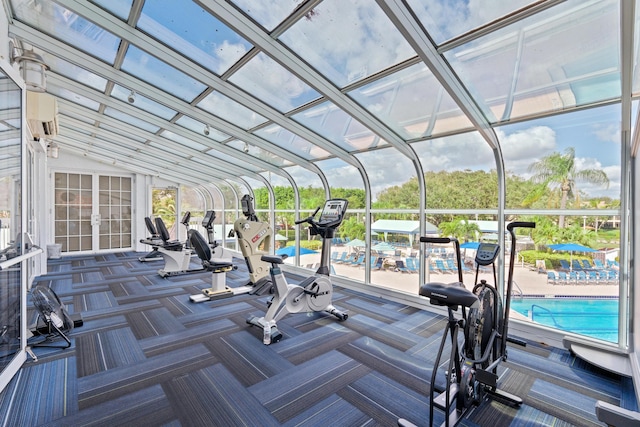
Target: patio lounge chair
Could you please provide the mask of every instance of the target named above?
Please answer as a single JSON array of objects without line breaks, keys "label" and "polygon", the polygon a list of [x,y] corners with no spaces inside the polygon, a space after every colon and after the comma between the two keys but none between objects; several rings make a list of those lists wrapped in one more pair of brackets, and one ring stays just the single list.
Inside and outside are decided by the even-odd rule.
[{"label": "patio lounge chair", "polygon": [[585,271],[584,271],[581,270],[576,272],[577,277],[576,284],[581,285],[586,285],[587,283],[587,276]]},{"label": "patio lounge chair", "polygon": [[452,272],[449,268],[445,266],[444,262],[440,259],[435,259],[436,267],[440,272],[445,273],[450,273]]},{"label": "patio lounge chair", "polygon": [[561,272],[558,272],[558,278],[557,282],[560,284],[568,284],[569,282],[569,278],[567,277],[567,273],[563,271],[559,271]]},{"label": "patio lounge chair", "polygon": [[583,259],[582,262],[583,270],[589,271],[595,269],[587,259]]},{"label": "patio lounge chair", "polygon": [[396,270],[405,273],[410,273],[410,271],[405,265],[404,261],[400,260],[396,260]]},{"label": "patio lounge chair", "polygon": [[595,259],[593,260],[595,268],[595,269],[600,270],[605,270],[607,269],[604,264],[603,264],[601,260],[597,259]]},{"label": "patio lounge chair", "polygon": [[382,257],[378,257],[375,259],[376,257],[372,257],[372,263],[371,261],[372,266],[372,270],[380,270],[383,268],[384,258]]},{"label": "patio lounge chair", "polygon": [[416,263],[416,259],[410,257],[406,259],[406,265],[407,269],[411,272],[416,273],[419,271],[419,268]]},{"label": "patio lounge chair", "polygon": [[572,270],[577,271],[582,270],[583,268],[583,266],[579,259],[575,259],[573,260],[572,261]]},{"label": "patio lounge chair", "polygon": [[362,254],[358,256],[356,260],[349,263],[351,265],[355,266],[359,266],[364,264],[365,255],[363,254]]},{"label": "patio lounge chair", "polygon": [[567,271],[571,270],[571,267],[568,261],[566,260],[560,260],[561,269]]},{"label": "patio lounge chair", "polygon": [[552,271],[548,271],[547,274],[547,284],[556,285],[558,280],[555,274],[556,273]]},{"label": "patio lounge chair", "polygon": [[587,272],[587,280],[589,284],[598,284],[600,280],[600,278],[597,271],[593,270],[591,270]]},{"label": "patio lounge chair", "polygon": [[337,263],[342,263],[346,262],[347,258],[347,252],[345,251],[340,255],[340,257],[335,259],[331,261]]}]

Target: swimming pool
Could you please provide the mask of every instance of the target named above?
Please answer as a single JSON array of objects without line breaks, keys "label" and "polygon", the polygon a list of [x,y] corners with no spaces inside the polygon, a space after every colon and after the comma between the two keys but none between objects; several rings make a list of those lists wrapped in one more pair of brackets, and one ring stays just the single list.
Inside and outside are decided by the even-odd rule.
[{"label": "swimming pool", "polygon": [[511,309],[525,316],[534,322],[562,330],[613,342],[618,342],[618,299],[594,299],[572,298],[520,298],[514,297],[511,302]]}]

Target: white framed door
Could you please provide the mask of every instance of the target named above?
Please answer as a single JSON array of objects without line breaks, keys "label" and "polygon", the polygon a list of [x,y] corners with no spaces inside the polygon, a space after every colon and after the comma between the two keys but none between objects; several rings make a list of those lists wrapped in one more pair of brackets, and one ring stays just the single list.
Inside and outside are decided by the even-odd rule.
[{"label": "white framed door", "polygon": [[131,206],[132,196],[132,178],[128,177],[78,173],[54,172],[54,221],[55,243],[62,245],[62,253],[93,252],[103,250],[132,249],[132,210]]}]

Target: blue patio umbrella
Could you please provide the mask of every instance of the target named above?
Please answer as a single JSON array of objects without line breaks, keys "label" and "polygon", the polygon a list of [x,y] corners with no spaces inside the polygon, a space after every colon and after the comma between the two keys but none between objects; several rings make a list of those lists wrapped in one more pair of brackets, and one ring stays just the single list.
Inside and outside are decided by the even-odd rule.
[{"label": "blue patio umbrella", "polygon": [[558,251],[566,251],[570,252],[570,271],[572,271],[572,260],[573,252],[597,252],[597,250],[575,243],[562,243],[556,244],[548,245],[548,248]]},{"label": "blue patio umbrella", "polygon": [[392,245],[386,242],[382,242],[373,246],[371,249],[376,251],[383,252],[391,251],[395,251],[395,247]]},{"label": "blue patio umbrella", "polygon": [[[295,256],[296,251],[296,247],[294,246],[286,246],[275,251],[276,255],[286,255],[287,257],[291,257]],[[300,255],[310,254],[314,253],[318,252],[307,248],[301,247],[300,250]]]},{"label": "blue patio umbrella", "polygon": [[480,243],[481,242],[477,242],[471,241],[473,242],[466,242],[461,244],[460,247],[462,249],[476,249],[479,247]]}]

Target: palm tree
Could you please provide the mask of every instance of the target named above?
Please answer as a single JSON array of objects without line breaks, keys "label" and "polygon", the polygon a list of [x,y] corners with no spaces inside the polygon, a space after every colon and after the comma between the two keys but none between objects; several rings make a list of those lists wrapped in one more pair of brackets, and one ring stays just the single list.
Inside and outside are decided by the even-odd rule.
[{"label": "palm tree", "polygon": [[[596,169],[589,169],[577,170],[575,166],[575,150],[572,146],[565,150],[564,155],[556,152],[542,158],[529,166],[529,171],[534,173],[532,180],[540,184],[526,199],[525,203],[530,204],[540,198],[546,188],[554,189],[559,188],[561,192],[560,209],[562,210],[566,209],[567,200],[576,193],[575,184],[576,180],[583,180],[591,184],[609,185],[609,180],[604,171]],[[564,215],[559,215],[559,228],[564,228]]]}]

